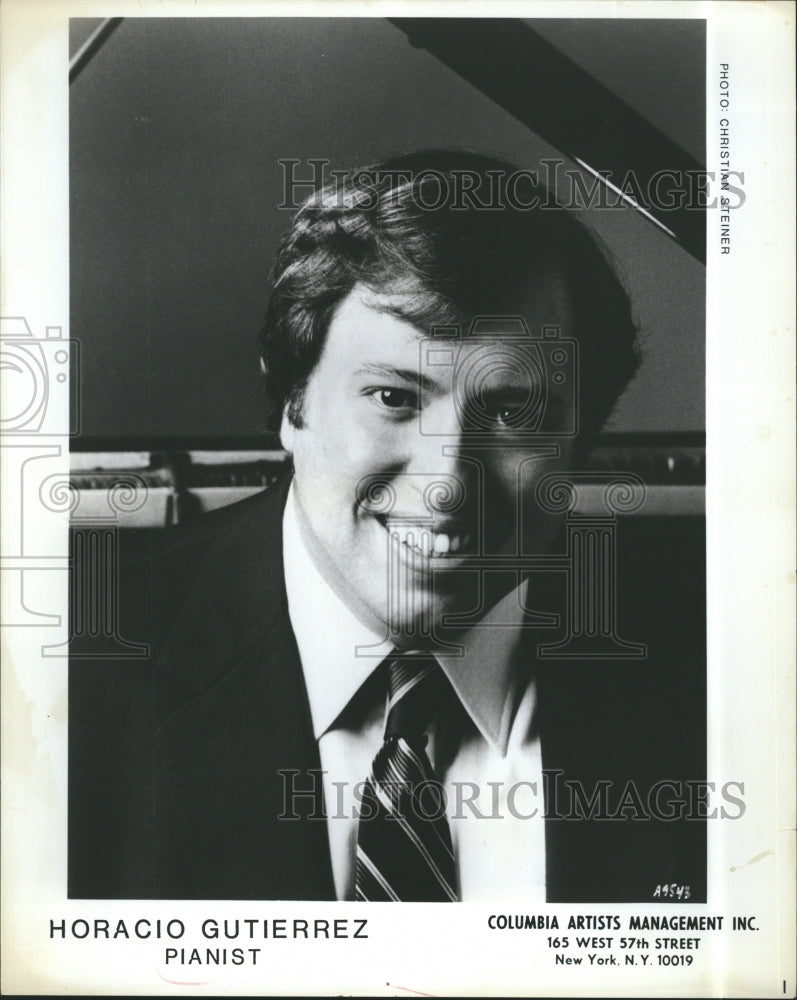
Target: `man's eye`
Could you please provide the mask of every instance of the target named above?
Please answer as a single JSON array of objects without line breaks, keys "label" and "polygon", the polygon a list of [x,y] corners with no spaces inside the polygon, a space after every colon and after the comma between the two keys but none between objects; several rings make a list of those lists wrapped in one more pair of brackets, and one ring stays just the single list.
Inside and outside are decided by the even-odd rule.
[{"label": "man's eye", "polygon": [[518,406],[504,406],[495,411],[495,417],[498,422],[504,426],[511,427],[516,426],[523,419],[523,408]]},{"label": "man's eye", "polygon": [[375,391],[374,396],[379,403],[386,408],[396,410],[404,410],[415,409],[417,405],[417,397],[412,391],[402,389],[383,387]]},{"label": "man's eye", "polygon": [[487,412],[499,428],[516,428],[523,427],[529,419],[529,408],[525,400],[517,403],[497,402],[489,406]]}]

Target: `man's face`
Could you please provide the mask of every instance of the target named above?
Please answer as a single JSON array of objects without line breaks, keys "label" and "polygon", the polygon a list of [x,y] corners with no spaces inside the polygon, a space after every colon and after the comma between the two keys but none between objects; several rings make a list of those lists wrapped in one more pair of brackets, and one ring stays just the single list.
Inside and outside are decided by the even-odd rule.
[{"label": "man's face", "polygon": [[[305,388],[301,429],[283,420],[282,441],[293,454],[297,508],[302,535],[322,575],[363,623],[400,644],[416,644],[451,615],[482,611],[519,582],[510,557],[546,552],[558,522],[539,507],[534,490],[544,474],[569,467],[573,438],[547,436],[572,421],[573,378],[563,388],[547,384],[542,424],[533,403],[540,393],[540,325],[559,325],[562,340],[572,336],[572,322],[562,279],[555,275],[533,285],[521,310],[534,338],[493,331],[484,337],[432,341],[407,321],[383,309],[401,307],[402,297],[381,295],[357,286],[340,304],[329,327],[322,355]],[[487,570],[483,558],[493,557]]]}]

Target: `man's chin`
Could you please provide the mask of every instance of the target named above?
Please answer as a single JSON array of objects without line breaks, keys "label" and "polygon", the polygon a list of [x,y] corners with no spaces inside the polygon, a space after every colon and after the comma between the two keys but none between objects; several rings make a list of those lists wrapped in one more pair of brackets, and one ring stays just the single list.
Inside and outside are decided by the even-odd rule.
[{"label": "man's chin", "polygon": [[[403,609],[393,607],[393,615],[388,617],[388,626],[391,640],[400,648],[432,648],[436,645],[449,643],[470,626],[473,613],[478,614],[478,602],[474,593],[462,594],[448,594],[433,601],[428,594],[416,595],[413,605],[408,599]],[[414,613],[407,613],[410,606]]]}]

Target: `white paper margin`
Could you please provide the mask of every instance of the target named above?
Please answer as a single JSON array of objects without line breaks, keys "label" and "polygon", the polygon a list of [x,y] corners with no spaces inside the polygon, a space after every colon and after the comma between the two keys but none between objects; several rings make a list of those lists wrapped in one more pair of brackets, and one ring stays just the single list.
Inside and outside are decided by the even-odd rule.
[{"label": "white paper margin", "polygon": [[[708,18],[707,168],[717,170],[719,118],[731,121],[735,168],[745,171],[746,205],[733,215],[733,253],[720,257],[718,212],[708,217],[708,352],[709,776],[745,780],[746,816],[735,822],[709,823],[709,905],[679,907],[678,912],[757,916],[759,931],[704,935],[698,961],[690,969],[615,970],[553,966],[543,932],[494,932],[486,927],[492,907],[468,903],[445,910],[420,904],[368,907],[369,941],[244,941],[262,949],[257,967],[197,969],[195,975],[174,976],[162,965],[165,940],[61,941],[48,938],[49,919],[182,920],[192,933],[176,945],[203,944],[198,928],[204,917],[341,919],[363,916],[357,904],[66,901],[66,660],[41,657],[40,646],[65,639],[67,518],[36,520],[37,497],[26,496],[26,463],[47,452],[68,473],[68,438],[55,436],[2,441],[3,622],[17,607],[20,567],[25,566],[23,604],[62,615],[61,628],[3,627],[2,722],[2,987],[5,994],[349,994],[793,996],[795,992],[794,629],[794,5],[790,3],[460,3],[456,15]],[[44,338],[48,326],[68,334],[67,24],[69,16],[398,15],[454,14],[449,4],[141,2],[7,0],[2,4],[2,316],[24,316],[35,336]],[[629,913],[639,906],[548,906],[544,913]],[[719,64],[730,65],[730,108],[720,109]]]}]

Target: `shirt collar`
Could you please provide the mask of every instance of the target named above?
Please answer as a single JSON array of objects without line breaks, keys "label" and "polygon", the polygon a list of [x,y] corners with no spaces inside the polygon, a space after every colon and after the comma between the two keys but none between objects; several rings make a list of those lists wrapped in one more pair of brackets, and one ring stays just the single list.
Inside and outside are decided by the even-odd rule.
[{"label": "shirt collar", "polygon": [[[330,727],[370,675],[395,646],[363,625],[324,579],[304,544],[295,506],[294,490],[291,486],[285,508],[283,523],[285,581],[290,619],[297,642],[308,693],[315,737],[319,739]],[[505,755],[517,700],[514,667],[522,620],[526,586],[525,582],[496,605],[459,639],[463,655],[436,654],[436,658],[473,722],[490,745]]]}]

